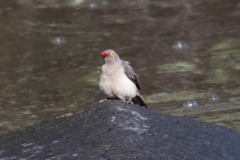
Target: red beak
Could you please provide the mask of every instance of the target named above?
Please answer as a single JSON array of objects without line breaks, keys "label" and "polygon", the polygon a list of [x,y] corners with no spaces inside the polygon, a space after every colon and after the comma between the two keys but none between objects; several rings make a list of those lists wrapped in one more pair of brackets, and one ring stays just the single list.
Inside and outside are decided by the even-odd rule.
[{"label": "red beak", "polygon": [[108,55],[109,54],[105,51],[104,50],[101,54],[103,55],[101,56],[107,57]]}]

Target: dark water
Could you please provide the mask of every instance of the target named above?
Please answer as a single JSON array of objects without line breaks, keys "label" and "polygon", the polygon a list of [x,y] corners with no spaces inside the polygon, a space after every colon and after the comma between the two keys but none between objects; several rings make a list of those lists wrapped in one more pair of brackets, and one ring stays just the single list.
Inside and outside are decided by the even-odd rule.
[{"label": "dark water", "polygon": [[240,2],[236,0],[203,0],[199,1],[181,0],[163,1],[155,0],[134,0],[130,1],[124,0],[117,1],[107,0],[90,0],[86,1],[82,0],[9,0],[0,2],[0,90],[0,132],[6,131],[22,127],[40,120],[63,115],[69,113],[76,113],[106,97],[98,90],[98,80],[102,63],[101,51],[110,48],[115,49],[120,55],[122,59],[130,61],[134,68],[141,78],[142,93],[151,109],[158,111],[180,116],[186,116],[226,126],[240,131],[240,29]]}]

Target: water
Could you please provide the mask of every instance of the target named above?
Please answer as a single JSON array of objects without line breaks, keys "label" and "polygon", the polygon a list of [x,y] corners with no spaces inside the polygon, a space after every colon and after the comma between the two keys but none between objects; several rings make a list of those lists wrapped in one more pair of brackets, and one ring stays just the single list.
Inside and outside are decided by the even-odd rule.
[{"label": "water", "polygon": [[0,2],[0,83],[0,133],[26,126],[37,121],[66,114],[79,112],[106,97],[98,90],[98,80],[102,63],[101,51],[111,48],[116,50],[122,59],[130,61],[134,69],[140,77],[143,95],[151,109],[161,112],[179,116],[186,116],[222,125],[240,131],[240,73],[240,50],[239,46],[240,40],[240,19],[239,1],[235,0],[229,1],[190,1],[186,0],[162,1],[134,0],[130,2],[125,0],[117,1],[104,0],[100,1],[68,0],[59,1],[55,0],[22,0],[16,1],[10,0]]}]

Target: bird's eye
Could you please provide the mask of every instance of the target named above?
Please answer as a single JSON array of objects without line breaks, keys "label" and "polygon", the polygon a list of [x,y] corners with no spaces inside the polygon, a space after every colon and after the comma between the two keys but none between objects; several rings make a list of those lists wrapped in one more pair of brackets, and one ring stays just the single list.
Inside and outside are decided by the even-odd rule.
[{"label": "bird's eye", "polygon": [[110,54],[111,56],[115,56],[113,55],[115,54],[113,50]]}]

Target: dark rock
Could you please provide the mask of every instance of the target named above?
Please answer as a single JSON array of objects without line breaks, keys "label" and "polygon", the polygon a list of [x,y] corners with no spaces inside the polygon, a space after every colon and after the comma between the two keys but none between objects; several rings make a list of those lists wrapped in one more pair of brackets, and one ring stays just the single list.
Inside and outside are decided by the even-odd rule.
[{"label": "dark rock", "polygon": [[27,127],[21,130],[11,132],[0,136],[0,159],[48,159],[53,160],[57,159],[106,160],[130,160],[134,159],[153,160],[235,160],[240,159],[240,133],[223,127],[193,120],[161,114],[139,106],[129,104],[116,100],[105,101],[81,113],[70,116],[61,117],[40,122],[36,124]]}]

